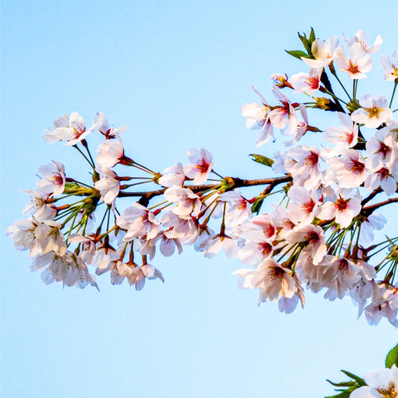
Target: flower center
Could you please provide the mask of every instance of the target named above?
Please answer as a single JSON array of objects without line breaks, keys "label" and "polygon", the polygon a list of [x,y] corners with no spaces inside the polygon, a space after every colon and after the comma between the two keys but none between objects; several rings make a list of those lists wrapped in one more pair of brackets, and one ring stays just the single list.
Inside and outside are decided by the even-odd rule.
[{"label": "flower center", "polygon": [[305,157],[305,165],[311,166],[313,169],[318,162],[319,156],[318,154],[311,151],[309,155]]},{"label": "flower center", "polygon": [[394,383],[390,382],[388,389],[378,388],[376,388],[376,391],[384,397],[387,398],[396,398],[398,397],[398,393],[395,389]]},{"label": "flower center", "polygon": [[348,201],[345,200],[340,196],[338,200],[335,203],[335,207],[336,207],[338,211],[343,211],[347,209],[348,207]]},{"label": "flower center", "polygon": [[358,64],[354,61],[353,60],[349,60],[348,62],[348,66],[347,70],[351,73],[354,74],[360,73],[358,66]]},{"label": "flower center", "polygon": [[365,164],[361,162],[357,159],[351,158],[350,161],[351,159],[350,171],[351,171],[356,174],[360,174],[364,172],[365,168]]},{"label": "flower center", "polygon": [[283,278],[283,274],[285,273],[281,268],[277,267],[270,267],[269,276],[271,280],[272,281],[276,280],[281,279]]},{"label": "flower center", "polygon": [[378,173],[380,180],[384,180],[388,178],[389,176],[389,171],[388,169],[383,167],[384,168],[381,168],[378,172]]},{"label": "flower center", "polygon": [[315,204],[315,203],[311,198],[310,201],[307,202],[301,205],[301,209],[302,209],[304,213],[308,215],[309,214],[313,211]]},{"label": "flower center", "polygon": [[317,77],[313,76],[308,76],[307,82],[306,82],[309,87],[314,90],[318,89],[319,87],[319,79]]},{"label": "flower center", "polygon": [[306,235],[304,240],[308,242],[308,244],[315,244],[319,241],[319,237],[317,233],[315,232],[311,232]]},{"label": "flower center", "polygon": [[379,148],[376,153],[380,154],[383,159],[385,159],[388,154],[390,153],[391,149],[390,147],[383,142],[381,141],[379,141]]},{"label": "flower center", "polygon": [[378,108],[375,104],[373,107],[369,108],[364,108],[369,114],[369,118],[376,118],[378,119],[383,109],[382,108]]}]

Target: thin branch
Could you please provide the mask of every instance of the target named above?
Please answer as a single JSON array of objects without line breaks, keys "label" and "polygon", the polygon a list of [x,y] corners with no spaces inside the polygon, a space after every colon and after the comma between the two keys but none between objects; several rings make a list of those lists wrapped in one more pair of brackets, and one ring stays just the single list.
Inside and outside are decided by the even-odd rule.
[{"label": "thin branch", "polygon": [[385,201],[366,207],[365,206],[362,210],[362,213],[367,216],[371,214],[377,209],[383,206],[393,203],[397,203],[398,201],[398,197],[394,198],[391,198]]},{"label": "thin branch", "polygon": [[[292,181],[291,174],[283,177],[272,178],[253,180],[249,180],[241,179],[237,178],[227,177],[232,183],[230,189],[242,187],[254,186],[272,184],[273,188],[274,187],[279,184]],[[143,203],[148,201],[154,197],[164,194],[167,188],[163,188],[158,190],[145,192],[119,192],[118,197],[141,197]],[[203,192],[210,189],[219,187],[221,184],[207,184],[203,185],[187,185],[182,188],[188,188],[195,193]]]},{"label": "thin branch", "polygon": [[369,196],[362,200],[361,205],[362,206],[363,206],[370,201],[376,196],[380,193],[384,191],[379,187],[380,188],[375,189]]}]

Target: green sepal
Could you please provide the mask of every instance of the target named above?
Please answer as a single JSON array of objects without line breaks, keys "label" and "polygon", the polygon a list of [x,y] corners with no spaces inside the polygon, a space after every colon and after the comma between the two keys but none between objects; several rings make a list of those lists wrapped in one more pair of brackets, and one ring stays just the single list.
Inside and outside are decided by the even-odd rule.
[{"label": "green sepal", "polygon": [[311,30],[308,40],[308,42],[312,49],[312,44],[316,39],[314,30],[311,26]]},{"label": "green sepal", "polygon": [[304,46],[304,47],[309,55],[312,55],[311,48],[310,44],[309,43],[305,33],[304,32],[301,36],[299,32],[298,35],[300,39]]},{"label": "green sepal", "polygon": [[271,167],[275,161],[274,160],[261,155],[255,154],[250,154],[248,155],[253,158],[251,159],[256,162],[264,165],[268,167]]},{"label": "green sepal", "polygon": [[349,387],[357,385],[358,384],[354,381],[349,381],[345,382],[335,383],[327,379],[327,383],[328,382],[334,386],[339,387]]},{"label": "green sepal", "polygon": [[257,214],[258,215],[261,209],[264,199],[265,198],[260,198],[251,206],[251,210],[253,214]]},{"label": "green sepal", "polygon": [[364,379],[349,372],[344,370],[341,370],[341,372],[342,372],[352,379],[356,381],[360,386],[365,386],[367,385],[364,380]]},{"label": "green sepal", "polygon": [[81,186],[75,182],[66,182],[65,185],[64,191],[70,190],[74,190],[80,188]]},{"label": "green sepal", "polygon": [[387,355],[385,363],[386,367],[386,368],[390,368],[395,364],[398,368],[398,344],[393,348],[391,349]]},{"label": "green sepal", "polygon": [[290,55],[291,55],[296,58],[301,60],[302,56],[304,58],[312,58],[309,55],[304,52],[300,50],[290,50],[292,51],[284,50]]}]

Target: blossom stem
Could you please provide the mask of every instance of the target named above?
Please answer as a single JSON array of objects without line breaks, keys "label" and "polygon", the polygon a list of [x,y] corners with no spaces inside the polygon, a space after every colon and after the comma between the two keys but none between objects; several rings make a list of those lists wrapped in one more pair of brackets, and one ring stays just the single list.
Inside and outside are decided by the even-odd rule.
[{"label": "blossom stem", "polygon": [[353,79],[353,98],[354,102],[356,100],[357,90],[358,83],[358,79]]},{"label": "blossom stem", "polygon": [[89,164],[93,169],[94,171],[95,169],[95,164],[91,163],[91,162],[87,157],[81,150],[77,145],[73,145],[74,148],[76,148]]},{"label": "blossom stem", "polygon": [[212,170],[212,173],[216,175],[222,179],[224,179],[224,177],[219,174],[214,170]]},{"label": "blossom stem", "polygon": [[398,83],[398,81],[395,80],[394,86],[391,98],[389,105],[389,108],[391,108],[392,104],[395,94]]},{"label": "blossom stem", "polygon": [[337,100],[338,101],[343,102],[346,106],[347,104],[348,103],[338,97],[333,93],[326,89],[325,88],[325,93],[326,93],[333,97],[333,99]]},{"label": "blossom stem", "polygon": [[351,102],[352,99],[348,92],[342,83],[337,75],[336,71],[333,69],[335,68],[331,69],[331,72],[332,74],[336,79],[340,85],[341,86]]},{"label": "blossom stem", "polygon": [[83,140],[82,143],[83,146],[85,147],[91,161],[93,166],[94,169],[95,167],[95,163],[92,157],[91,153],[89,149],[88,144],[86,140]]}]

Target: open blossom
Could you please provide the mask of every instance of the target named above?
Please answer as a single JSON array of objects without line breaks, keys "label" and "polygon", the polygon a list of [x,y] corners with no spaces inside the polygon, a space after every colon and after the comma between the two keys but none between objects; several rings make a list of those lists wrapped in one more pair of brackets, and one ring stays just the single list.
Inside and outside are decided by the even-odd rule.
[{"label": "open blossom", "polygon": [[304,187],[298,186],[294,186],[289,189],[288,195],[291,200],[288,207],[288,213],[291,219],[296,223],[301,223],[301,225],[310,224],[313,220],[319,206],[317,191],[314,188],[310,191]]},{"label": "open blossom", "polygon": [[308,65],[312,68],[323,68],[329,65],[333,60],[333,56],[335,51],[339,44],[339,40],[337,36],[329,37],[326,43],[323,40],[319,39],[314,40],[311,47],[311,52],[315,59],[311,59],[303,57],[301,59]]},{"label": "open blossom", "polygon": [[354,217],[358,215],[361,209],[361,200],[358,191],[356,196],[352,196],[346,197],[339,195],[331,200],[324,203],[319,209],[317,213],[317,217],[322,220],[331,220],[335,219],[336,223],[340,224],[340,228],[347,228],[350,224]]},{"label": "open blossom", "polygon": [[322,260],[326,253],[327,247],[323,229],[319,226],[315,226],[311,224],[304,226],[300,226],[291,231],[286,237],[287,242],[291,244],[300,243],[305,243],[306,245],[305,250],[311,253],[313,260],[314,264],[319,264]]},{"label": "open blossom", "polygon": [[395,50],[392,55],[391,58],[386,54],[382,56],[381,55],[380,61],[385,72],[384,73],[385,80],[392,81],[398,78],[398,50]]},{"label": "open blossom", "polygon": [[99,180],[95,182],[94,187],[100,191],[101,195],[101,200],[107,204],[111,204],[115,199],[118,195],[120,191],[120,183],[117,178],[117,174],[108,168],[101,168],[97,167],[96,170],[100,176]]},{"label": "open blossom", "polygon": [[65,286],[74,286],[81,289],[85,288],[89,284],[98,289],[98,285],[95,281],[95,277],[88,272],[87,267],[75,253],[69,251],[64,254],[60,255],[54,252],[50,252],[36,257],[31,266],[31,270],[34,271],[43,270],[41,276],[42,279],[45,284],[50,284],[54,282],[60,282]]},{"label": "open blossom", "polygon": [[178,216],[171,211],[167,211],[162,215],[161,223],[164,228],[171,229],[172,227],[173,235],[174,237],[180,239],[184,244],[188,244],[192,243],[197,239],[199,231],[198,230],[197,224],[190,215]]},{"label": "open blossom", "polygon": [[358,30],[354,36],[347,40],[347,45],[350,49],[355,43],[359,43],[364,51],[369,54],[372,54],[378,52],[383,41],[382,37],[379,35],[377,36],[373,45],[369,47],[369,42],[366,33],[362,30]]},{"label": "open blossom", "polygon": [[336,50],[334,60],[339,69],[344,72],[348,74],[351,79],[362,79],[367,77],[366,74],[368,72],[372,69],[372,61],[370,56],[366,54],[362,47],[360,43],[354,43],[349,49],[348,57],[346,57],[343,46],[339,46]]},{"label": "open blossom", "polygon": [[240,189],[236,189],[219,195],[220,199],[228,203],[228,211],[226,217],[227,223],[230,225],[237,225],[250,218],[252,214],[251,209],[251,205],[248,200],[241,195]]},{"label": "open blossom", "polygon": [[64,145],[75,145],[79,142],[83,140],[87,135],[91,133],[91,130],[86,130],[85,126],[85,122],[84,117],[80,116],[78,112],[72,112],[70,116],[65,115],[58,118],[54,123],[54,131],[47,129],[43,135],[43,139],[48,143],[53,143],[60,140],[65,141],[69,141]]},{"label": "open blossom", "polygon": [[383,229],[387,222],[387,219],[383,215],[379,213],[373,212],[372,214],[368,215],[362,224],[359,237],[359,243],[365,247],[369,246],[374,240],[375,231]]},{"label": "open blossom", "polygon": [[272,241],[265,235],[263,231],[257,230],[245,234],[245,244],[239,249],[238,256],[243,264],[251,264],[255,266],[259,265],[261,263],[266,259],[272,256],[273,252],[273,248]]},{"label": "open blossom", "polygon": [[140,267],[135,267],[131,269],[131,273],[127,276],[130,285],[134,285],[136,290],[142,290],[145,284],[146,279],[152,280],[155,279],[160,279],[164,284],[164,279],[160,271],[151,265],[145,264]]},{"label": "open blossom", "polygon": [[388,320],[393,326],[398,327],[398,323],[397,316],[398,309],[390,302],[390,291],[386,288],[384,284],[377,284],[373,281],[372,285],[373,289],[372,302],[364,309],[365,315],[367,320],[370,325],[378,325],[383,317],[387,318]]},{"label": "open blossom", "polygon": [[359,104],[362,106],[351,114],[352,120],[359,124],[363,124],[369,128],[376,128],[387,121],[387,120],[392,118],[392,110],[389,108],[387,99],[382,96],[371,97],[370,95],[366,94],[359,98]]},{"label": "open blossom", "polygon": [[193,212],[197,215],[199,214],[201,207],[201,202],[199,196],[194,193],[188,188],[183,188],[176,186],[167,189],[164,194],[165,198],[169,201],[177,204],[177,206],[172,210],[176,215],[181,216],[189,215]]},{"label": "open blossom", "polygon": [[6,235],[8,236],[12,236],[14,240],[14,245],[16,250],[24,251],[33,248],[36,242],[36,237],[35,232],[39,223],[33,216],[32,219],[24,219],[16,221],[12,225],[7,228]]},{"label": "open blossom", "polygon": [[354,147],[358,141],[358,124],[354,123],[350,115],[340,112],[338,112],[337,115],[340,123],[340,127],[329,127],[323,131],[322,135],[326,140],[335,145],[329,153],[329,156],[333,156],[338,155],[341,149],[346,149]]},{"label": "open blossom", "polygon": [[128,165],[133,163],[133,161],[124,155],[124,149],[122,141],[119,135],[116,133],[116,139],[107,139],[100,144],[97,151],[97,155],[96,162],[99,167],[104,168],[111,168],[119,163]]},{"label": "open blossom", "polygon": [[298,119],[294,107],[286,96],[280,92],[276,86],[272,86],[272,92],[275,98],[279,101],[281,105],[275,106],[269,115],[270,120],[273,126],[281,130],[282,133],[286,135],[294,135],[296,132],[298,123]]},{"label": "open blossom", "polygon": [[390,167],[384,166],[380,166],[369,173],[365,181],[365,187],[372,191],[380,187],[381,187],[386,195],[389,196],[393,195],[397,191],[398,171],[398,163],[393,163]]},{"label": "open blossom", "polygon": [[366,149],[368,156],[366,162],[367,169],[374,170],[382,166],[389,166],[393,164],[396,159],[397,151],[397,145],[395,141],[388,128],[383,128],[375,132],[377,133],[369,139],[366,144]]},{"label": "open blossom", "polygon": [[211,154],[205,149],[201,147],[201,150],[191,149],[189,150],[187,156],[191,164],[184,166],[183,171],[185,175],[189,178],[193,179],[194,184],[197,185],[204,183],[208,178],[208,176],[212,170],[213,164],[213,158]]},{"label": "open blossom", "polygon": [[285,147],[286,146],[290,146],[292,145],[301,139],[308,130],[308,118],[305,106],[304,104],[300,104],[300,112],[302,119],[303,120],[298,120],[298,122],[295,136],[290,140],[284,142]]},{"label": "open blossom", "polygon": [[354,286],[359,280],[361,276],[360,274],[361,270],[360,267],[353,262],[345,258],[341,258],[329,256],[326,256],[323,262],[321,262],[318,266],[323,268],[322,284],[328,289],[325,294],[325,298],[333,301],[337,298],[341,299],[345,296],[349,289],[353,288]]},{"label": "open blossom", "polygon": [[288,156],[296,161],[289,164],[285,161],[285,166],[286,170],[291,173],[295,184],[297,185],[301,185],[308,189],[318,187],[322,181],[323,177],[320,167],[320,163],[321,151],[316,147],[308,147],[305,145],[294,147],[289,150]]},{"label": "open blossom", "polygon": [[320,87],[321,79],[320,81],[323,68],[311,68],[308,73],[303,73],[295,74],[291,76],[290,81],[296,93],[305,92],[311,94],[318,90]]},{"label": "open blossom", "polygon": [[56,161],[52,161],[53,163],[44,164],[39,167],[39,171],[42,177],[36,184],[40,191],[47,194],[59,195],[63,193],[66,179],[65,174],[65,169],[62,163]]},{"label": "open blossom", "polygon": [[45,254],[52,251],[61,256],[66,253],[66,245],[63,234],[60,229],[61,224],[55,221],[47,220],[38,225],[35,231],[36,241],[36,245],[32,249],[30,253],[32,257],[38,254]]},{"label": "open blossom", "polygon": [[259,147],[266,143],[272,136],[274,139],[273,127],[269,117],[271,109],[268,103],[260,93],[253,87],[252,87],[254,91],[258,94],[263,104],[260,105],[256,103],[247,103],[242,106],[242,115],[247,118],[246,127],[252,130],[260,130],[260,133],[256,142],[256,146]]},{"label": "open blossom", "polygon": [[364,381],[368,384],[359,388],[355,390],[350,394],[350,398],[394,398],[398,396],[398,369],[395,364],[390,368],[385,368],[367,373],[364,377]]},{"label": "open blossom", "polygon": [[182,247],[181,242],[179,238],[179,234],[175,232],[173,228],[166,231],[160,231],[154,239],[154,245],[160,239],[160,243],[159,248],[161,253],[166,257],[172,256],[177,248],[178,254],[181,254],[183,250]]},{"label": "open blossom", "polygon": [[103,112],[97,112],[94,118],[94,119],[92,127],[90,127],[90,131],[95,131],[97,130],[107,138],[107,139],[112,138],[116,138],[117,135],[127,130],[127,127],[122,124],[121,128],[115,129],[114,127],[110,127],[109,123]]},{"label": "open blossom", "polygon": [[352,149],[341,150],[341,156],[337,158],[328,159],[329,167],[326,179],[330,182],[333,182],[338,184],[340,188],[355,188],[360,186],[366,179],[368,172],[365,166],[365,162],[360,151]]},{"label": "open blossom", "polygon": [[257,269],[254,273],[252,279],[252,284],[254,288],[260,289],[260,296],[259,301],[264,302],[266,299],[270,301],[276,301],[284,297],[292,298],[294,296],[296,289],[296,282],[293,276],[289,275],[291,271],[281,266],[273,259],[266,259]]},{"label": "open blossom", "polygon": [[160,224],[153,212],[149,210],[144,206],[138,203],[134,203],[134,204],[123,211],[122,215],[117,217],[117,221],[118,225],[127,230],[127,232],[123,240],[126,242],[130,241],[134,238],[139,236],[146,235],[148,239],[152,239],[159,233],[160,229]]},{"label": "open blossom", "polygon": [[215,255],[222,249],[229,258],[236,258],[238,254],[238,250],[237,241],[233,238],[229,236],[219,234],[213,237],[206,240],[202,245],[204,252],[204,256],[207,258],[211,258]]},{"label": "open blossom", "polygon": [[163,175],[159,178],[158,183],[166,187],[171,187],[175,185],[182,186],[185,180],[185,175],[183,169],[182,163],[178,163],[164,170],[163,171]]},{"label": "open blossom", "polygon": [[30,214],[34,215],[36,220],[40,221],[49,220],[55,218],[57,211],[54,204],[45,202],[49,198],[49,194],[45,194],[37,190],[23,190],[22,192],[30,195],[31,200],[29,202],[25,207],[23,211],[24,214]]}]

